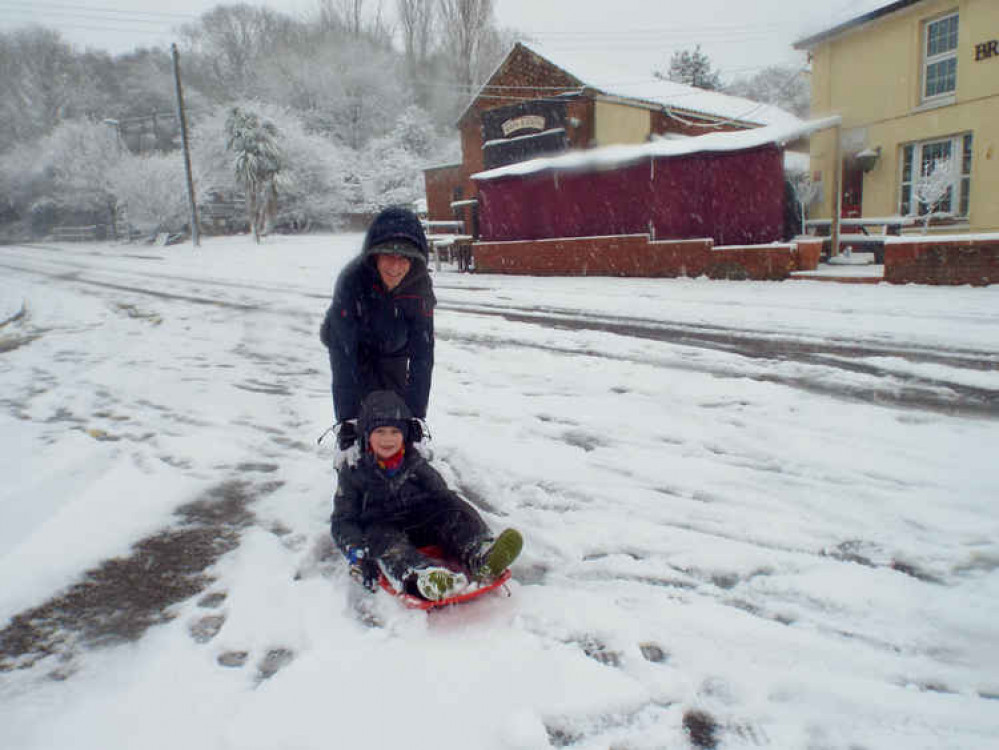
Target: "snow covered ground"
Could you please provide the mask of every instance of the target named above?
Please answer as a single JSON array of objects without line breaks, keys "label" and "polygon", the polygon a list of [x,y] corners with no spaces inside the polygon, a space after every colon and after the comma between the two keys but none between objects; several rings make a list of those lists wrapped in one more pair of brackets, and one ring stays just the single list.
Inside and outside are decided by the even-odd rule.
[{"label": "snow covered ground", "polygon": [[436,467],[497,526],[517,525],[528,538],[509,593],[427,616],[358,591],[327,541],[332,449],[315,441],[332,419],[326,355],[316,336],[335,273],[358,247],[358,235],[270,238],[258,248],[244,238],[207,239],[202,248],[125,245],[0,246],[0,746],[17,750],[402,748],[738,748],[889,749],[994,748],[999,737],[999,468],[999,288],[611,279],[536,279],[437,272],[437,363],[429,417]]}]

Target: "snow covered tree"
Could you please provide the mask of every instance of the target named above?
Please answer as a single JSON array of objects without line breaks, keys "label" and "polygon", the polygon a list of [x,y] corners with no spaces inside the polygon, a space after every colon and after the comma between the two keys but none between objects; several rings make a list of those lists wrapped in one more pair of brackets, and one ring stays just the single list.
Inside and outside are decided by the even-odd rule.
[{"label": "snow covered tree", "polygon": [[809,83],[803,71],[797,66],[772,65],[747,78],[741,78],[724,87],[724,92],[781,108],[803,118],[807,118],[810,108],[811,91]]},{"label": "snow covered tree", "polygon": [[83,120],[62,122],[53,132],[23,149],[31,157],[22,163],[20,179],[32,185],[30,194],[23,199],[35,204],[44,197],[54,206],[57,214],[88,214],[102,217],[112,229],[112,236],[118,223],[119,194],[111,180],[111,171],[122,159],[123,151],[115,131],[106,124]]},{"label": "snow covered tree", "polygon": [[360,196],[355,192],[355,199],[359,199],[358,210],[365,213],[379,210],[388,205],[407,205],[424,196],[425,189],[423,170],[429,162],[438,161],[444,164],[454,157],[445,150],[454,143],[452,138],[436,138],[429,116],[416,106],[407,109],[400,116],[391,132],[370,142],[360,155],[354,172],[355,184],[360,186]]},{"label": "snow covered tree", "polygon": [[[274,124],[281,136],[282,169],[280,175],[280,191],[272,224],[279,230],[301,231],[314,227],[336,228],[340,216],[349,211],[347,176],[354,174],[357,157],[355,152],[318,134],[307,132],[300,115],[288,109],[259,102],[238,104],[241,109],[252,109],[262,118]],[[204,201],[210,194],[237,195],[242,193],[243,187],[236,178],[231,151],[227,150],[226,123],[229,111],[217,110],[200,116],[194,123],[192,138],[193,161],[197,174],[196,181],[199,187],[199,200]]]},{"label": "snow covered tree", "polygon": [[955,164],[953,159],[949,157],[942,157],[929,161],[924,161],[914,187],[913,193],[921,208],[924,217],[923,228],[923,233],[927,233],[930,220],[942,205],[949,202],[955,178]]},{"label": "snow covered tree", "polygon": [[267,221],[275,215],[277,203],[278,179],[283,165],[281,152],[278,142],[279,134],[276,125],[253,112],[234,107],[230,111],[225,125],[226,147],[234,157],[234,170],[237,182],[242,186],[246,196],[248,217],[255,241],[259,243],[260,235],[266,233]]},{"label": "snow covered tree", "polygon": [[818,195],[818,185],[812,180],[811,175],[807,170],[787,172],[787,178],[793,188],[794,194],[800,213],[800,228],[804,230],[808,208]]},{"label": "snow covered tree", "polygon": [[654,71],[656,78],[664,79],[708,90],[720,90],[722,86],[719,73],[713,69],[709,57],[701,51],[699,44],[693,51],[683,50],[673,53],[668,70],[665,74],[660,71]]},{"label": "snow covered tree", "polygon": [[100,105],[96,81],[88,74],[79,57],[57,32],[39,27],[31,27],[0,34],[0,123],[0,152],[16,144],[30,141],[51,132],[60,122],[92,114]]},{"label": "snow covered tree", "polygon": [[190,220],[185,171],[182,155],[179,151],[170,153],[154,153],[146,155],[135,155],[128,153],[110,170],[110,182],[118,196],[122,196],[129,223],[144,233],[175,232],[183,228]]},{"label": "snow covered tree", "polygon": [[273,64],[261,71],[259,89],[264,100],[297,110],[310,129],[354,149],[362,149],[367,141],[387,133],[395,119],[396,113],[413,101],[414,92],[408,88],[397,56],[363,38],[314,39],[296,48],[286,50],[272,60]]}]

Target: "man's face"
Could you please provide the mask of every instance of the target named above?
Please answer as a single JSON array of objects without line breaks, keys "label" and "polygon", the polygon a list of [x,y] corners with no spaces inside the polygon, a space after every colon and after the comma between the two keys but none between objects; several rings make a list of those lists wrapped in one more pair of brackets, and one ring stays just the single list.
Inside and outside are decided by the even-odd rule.
[{"label": "man's face", "polygon": [[407,257],[400,255],[379,253],[376,257],[376,261],[377,269],[381,278],[387,289],[391,291],[398,286],[405,277],[410,269],[411,265],[411,260]]},{"label": "man's face", "polygon": [[390,426],[383,426],[376,428],[371,432],[369,442],[371,449],[375,456],[380,459],[387,459],[397,454],[401,449],[403,445],[403,435],[400,429]]}]

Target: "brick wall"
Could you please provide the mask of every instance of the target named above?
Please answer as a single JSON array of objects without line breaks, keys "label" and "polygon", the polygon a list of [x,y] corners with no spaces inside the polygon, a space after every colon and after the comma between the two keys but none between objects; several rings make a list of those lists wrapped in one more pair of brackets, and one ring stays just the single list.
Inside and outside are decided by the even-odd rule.
[{"label": "brick wall", "polygon": [[616,235],[616,236],[497,242],[478,242],[473,245],[475,268],[478,272],[528,275],[656,277],[707,276],[711,278],[774,280],[788,278],[791,272],[811,263],[817,264],[818,250],[810,246],[821,243],[806,243],[803,260],[794,244],[714,248],[710,238],[672,241],[651,241],[648,235]]},{"label": "brick wall", "polygon": [[809,238],[799,237],[794,240],[794,244],[796,245],[797,263],[796,271],[809,271],[817,269],[820,260],[823,247],[823,238]]},{"label": "brick wall", "polygon": [[452,220],[452,210],[450,205],[452,200],[452,190],[455,185],[461,184],[461,165],[452,165],[424,170],[425,189],[427,200],[428,218],[432,220]]},{"label": "brick wall", "polygon": [[913,283],[947,285],[960,285],[967,284],[981,286],[999,282],[999,235],[981,239],[935,239],[928,237],[910,241],[886,243],[884,279],[891,283]]}]

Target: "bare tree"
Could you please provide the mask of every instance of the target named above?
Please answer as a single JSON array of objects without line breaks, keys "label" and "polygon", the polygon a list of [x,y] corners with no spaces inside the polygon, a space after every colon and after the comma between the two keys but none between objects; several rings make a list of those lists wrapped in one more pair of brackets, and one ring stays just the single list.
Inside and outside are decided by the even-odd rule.
[{"label": "bare tree", "polygon": [[258,63],[262,57],[282,47],[292,44],[300,30],[293,19],[264,7],[256,7],[245,4],[217,6],[203,15],[197,23],[185,25],[181,31],[189,49],[199,57],[194,72],[196,82],[209,89],[220,101],[252,94],[258,72]]},{"label": "bare tree", "polygon": [[475,85],[484,41],[493,27],[493,0],[438,0],[438,4],[444,48],[448,56],[449,65],[453,72],[459,86],[470,93]]},{"label": "bare tree", "polygon": [[318,0],[318,16],[315,25],[322,34],[334,33],[354,38],[365,38],[382,46],[391,46],[392,29],[386,22],[382,15],[380,0],[376,1],[373,13],[368,12],[369,5],[367,0]]},{"label": "bare tree", "polygon": [[398,14],[404,49],[408,66],[412,69],[427,63],[432,47],[435,16],[435,8],[434,4],[425,0],[397,0],[397,14]]}]

